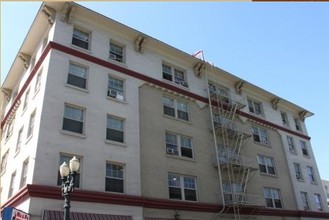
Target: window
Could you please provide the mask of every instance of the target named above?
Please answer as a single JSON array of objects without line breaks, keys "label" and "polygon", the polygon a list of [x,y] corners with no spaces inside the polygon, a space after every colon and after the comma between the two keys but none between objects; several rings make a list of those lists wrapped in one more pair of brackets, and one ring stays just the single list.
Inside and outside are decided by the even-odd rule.
[{"label": "window", "polygon": [[282,205],[280,191],[279,189],[269,188],[264,188],[264,196],[266,201],[266,205],[267,207],[278,208],[282,208]]},{"label": "window", "polygon": [[287,139],[289,150],[291,153],[296,153],[296,149],[293,137],[287,136]]},{"label": "window", "polygon": [[162,64],[162,69],[163,79],[174,82],[175,83],[181,85],[185,87],[189,87],[188,86],[186,78],[186,75],[184,71],[178,69],[166,64]]},{"label": "window", "polygon": [[314,194],[314,199],[315,205],[318,211],[322,211],[323,210],[322,207],[321,198],[320,194]]},{"label": "window", "polygon": [[63,130],[65,130],[82,134],[83,133],[84,115],[84,110],[80,108],[75,107],[65,104],[64,116],[63,121]]},{"label": "window", "polygon": [[26,109],[26,108],[28,104],[29,97],[30,89],[28,89],[25,94],[25,97],[23,106],[23,110]]},{"label": "window", "polygon": [[29,161],[27,158],[27,160],[23,162],[22,171],[21,177],[20,188],[21,188],[26,185],[27,178],[28,172],[28,167]]},{"label": "window", "polygon": [[10,137],[13,131],[14,126],[15,116],[13,117],[12,118],[9,122],[7,127],[6,138],[7,139]]},{"label": "window", "polygon": [[8,156],[9,155],[9,151],[8,149],[2,157],[1,162],[1,167],[0,174],[3,174],[4,173],[6,169]]},{"label": "window", "polygon": [[316,181],[313,170],[313,167],[307,166],[307,172],[310,183],[316,183]]},{"label": "window", "polygon": [[300,164],[298,163],[294,163],[294,166],[296,178],[298,180],[303,180],[303,177]]},{"label": "window", "polygon": [[307,192],[300,192],[303,205],[304,210],[310,210],[308,199]]},{"label": "window", "polygon": [[187,176],[182,176],[175,174],[173,174],[169,173],[168,176],[169,196],[170,199],[186,200],[191,201],[197,201],[196,188],[196,181],[195,177]]},{"label": "window", "polygon": [[41,84],[41,78],[42,68],[37,75],[36,77],[36,81],[34,91],[35,94],[40,88]]},{"label": "window", "polygon": [[87,50],[89,49],[90,34],[87,32],[80,30],[76,28],[75,27],[73,31],[72,44]]},{"label": "window", "polygon": [[[69,165],[70,160],[73,158],[73,155],[64,154],[60,153],[59,157],[59,166],[60,166],[65,162]],[[78,159],[80,163],[80,166],[75,179],[75,187],[78,188],[80,187],[80,169],[82,166],[82,158],[77,156],[76,156]],[[59,186],[63,185],[62,184],[61,176],[59,171],[58,169],[57,180],[57,185]]]},{"label": "window", "polygon": [[223,186],[224,198],[226,204],[231,204],[235,202],[243,202],[244,198],[243,191],[244,186],[240,184],[227,182],[223,182]]},{"label": "window", "polygon": [[176,155],[189,158],[193,158],[192,145],[192,139],[188,137],[180,135],[178,135],[166,132],[165,137],[166,135],[166,150],[167,154],[172,155]]},{"label": "window", "polygon": [[120,62],[124,62],[124,47],[116,43],[113,43],[111,40],[110,45],[109,58],[116,61]]},{"label": "window", "polygon": [[263,112],[262,105],[261,103],[250,99],[248,99],[248,104],[249,112],[255,114],[259,116],[263,116]]},{"label": "window", "polygon": [[110,163],[106,163],[106,169],[105,186],[105,190],[108,191],[122,193],[124,192],[124,169],[123,165]]},{"label": "window", "polygon": [[17,140],[15,152],[18,152],[20,150],[21,146],[22,139],[23,127],[19,130],[19,131]]},{"label": "window", "polygon": [[268,135],[266,130],[262,128],[252,126],[252,132],[254,141],[262,144],[269,145],[269,140]]},{"label": "window", "polygon": [[117,78],[115,78],[111,76],[109,76],[108,81],[108,87],[107,96],[118,99],[122,101],[124,100],[124,81]]},{"label": "window", "polygon": [[298,118],[294,118],[295,127],[297,131],[302,131],[300,121]]},{"label": "window", "polygon": [[109,140],[124,143],[124,120],[116,117],[110,116],[108,114],[107,119],[107,124],[106,139]]},{"label": "window", "polygon": [[288,116],[287,118],[287,113],[283,112],[279,113],[281,114],[281,117],[282,123],[284,126],[289,127]]},{"label": "window", "polygon": [[31,115],[30,117],[28,130],[27,132],[27,136],[28,138],[33,135],[33,132],[35,120],[35,116],[36,112],[34,111]]},{"label": "window", "polygon": [[69,63],[69,68],[67,80],[67,84],[68,84],[85,89],[87,85],[87,68],[73,63]]},{"label": "window", "polygon": [[167,97],[163,97],[163,100],[164,114],[167,115],[181,119],[187,121],[189,121],[189,115],[188,108],[188,104],[184,102]]},{"label": "window", "polygon": [[261,155],[258,155],[258,160],[260,171],[260,172],[268,174],[275,175],[276,173],[275,174],[274,162],[273,158]]},{"label": "window", "polygon": [[12,173],[14,174],[11,175],[11,179],[9,188],[8,197],[9,198],[13,195],[15,182],[16,182],[16,171]]},{"label": "window", "polygon": [[308,150],[307,147],[306,142],[302,141],[300,141],[300,145],[302,150],[303,155],[305,156],[309,156]]}]

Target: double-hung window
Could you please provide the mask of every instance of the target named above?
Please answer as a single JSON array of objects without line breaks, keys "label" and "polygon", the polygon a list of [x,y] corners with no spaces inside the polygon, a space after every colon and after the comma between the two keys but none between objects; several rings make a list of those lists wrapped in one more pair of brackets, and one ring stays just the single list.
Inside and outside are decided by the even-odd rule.
[{"label": "double-hung window", "polygon": [[258,160],[260,171],[260,172],[273,175],[277,174],[275,172],[274,160],[273,158],[261,155],[258,155]]},{"label": "double-hung window", "polygon": [[176,174],[169,173],[168,176],[169,196],[170,199],[174,199],[192,201],[197,201],[196,180],[196,178],[191,176],[184,176]]},{"label": "double-hung window", "polygon": [[313,167],[307,166],[307,170],[308,178],[311,184],[312,183],[316,183],[316,179],[315,179]]},{"label": "double-hung window", "polygon": [[112,60],[114,60],[118,62],[124,63],[124,47],[122,45],[115,43],[112,41],[110,43],[109,58]]},{"label": "double-hung window", "polygon": [[87,50],[89,50],[90,38],[90,33],[89,33],[85,31],[79,30],[81,29],[74,28],[73,32],[72,43],[72,44]]},{"label": "double-hung window", "polygon": [[225,203],[227,204],[231,204],[235,202],[242,202],[244,201],[243,190],[244,186],[240,184],[227,182],[223,182],[222,187],[223,185],[224,199]]},{"label": "double-hung window", "polygon": [[189,111],[188,104],[182,101],[178,100],[168,97],[163,97],[163,100],[164,114],[167,115],[174,117],[187,121],[189,121]]},{"label": "double-hung window", "polygon": [[16,171],[12,173],[11,178],[9,189],[8,196],[9,199],[13,194],[16,182]]},{"label": "double-hung window", "polygon": [[1,161],[0,174],[3,174],[5,172],[7,164],[7,161],[9,153],[9,148],[3,155],[1,159]]},{"label": "double-hung window", "polygon": [[193,158],[192,141],[193,140],[189,137],[181,135],[174,134],[172,133],[166,132],[165,137],[166,135],[166,150],[167,154],[171,155],[175,155],[189,158]]},{"label": "double-hung window", "polygon": [[27,158],[27,160],[23,162],[22,171],[20,184],[20,188],[21,188],[26,185],[27,178],[28,172],[28,167],[29,161]]},{"label": "double-hung window", "polygon": [[115,192],[119,193],[123,193],[124,191],[124,169],[123,165],[119,164],[110,163],[106,163],[106,168],[105,187],[105,191]]},{"label": "double-hung window", "polygon": [[6,139],[10,137],[13,132],[14,124],[15,120],[15,116],[13,117],[12,118],[9,122],[7,127],[6,138]]},{"label": "double-hung window", "polygon": [[29,99],[30,89],[28,89],[25,94],[25,97],[23,106],[23,110],[25,110],[28,104]]},{"label": "double-hung window", "polygon": [[108,85],[107,96],[117,99],[121,100],[122,102],[124,99],[124,81],[120,79],[116,78],[112,76],[109,76],[108,81]]},{"label": "double-hung window", "polygon": [[302,170],[301,169],[301,165],[298,163],[294,163],[294,167],[296,179],[299,180],[303,180]]},{"label": "double-hung window", "polygon": [[108,115],[107,118],[107,123],[106,138],[107,140],[119,142],[124,143],[124,119]]},{"label": "double-hung window", "polygon": [[282,124],[287,127],[289,127],[288,117],[286,112],[281,112],[283,111],[280,112],[281,116]]},{"label": "double-hung window", "polygon": [[300,125],[300,120],[298,118],[294,118],[295,128],[297,131],[302,131],[301,124]]},{"label": "double-hung window", "polygon": [[85,110],[81,108],[72,106],[67,104],[65,104],[65,107],[63,121],[63,130],[69,131],[77,133],[83,134],[84,126],[84,112]]},{"label": "double-hung window", "polygon": [[259,116],[264,116],[263,112],[262,103],[260,102],[255,101],[250,99],[248,99],[248,104],[249,112],[255,114]]},{"label": "double-hung window", "polygon": [[265,129],[258,127],[252,126],[252,132],[254,141],[262,144],[269,145],[269,139],[267,131]]},{"label": "double-hung window", "polygon": [[300,145],[302,150],[303,155],[305,156],[309,156],[309,155],[306,143],[305,141],[300,141]]},{"label": "double-hung window", "polygon": [[28,128],[27,135],[28,138],[32,136],[33,134],[35,119],[36,111],[34,111],[30,116],[29,124]]},{"label": "double-hung window", "polygon": [[86,89],[87,83],[87,68],[80,65],[78,65],[74,63],[70,63],[69,66],[69,68],[67,80],[67,84],[68,84],[81,88]]},{"label": "double-hung window", "polygon": [[310,210],[308,198],[307,192],[300,192],[303,205],[304,210]]},{"label": "double-hung window", "polygon": [[36,80],[34,89],[34,93],[37,93],[39,91],[41,84],[41,80],[42,68],[36,76]]},{"label": "double-hung window", "polygon": [[[73,155],[71,155],[60,153],[59,158],[59,166],[61,166],[65,161],[69,166],[70,161],[73,157]],[[75,180],[75,187],[78,188],[80,187],[80,169],[82,166],[82,158],[77,156],[76,156],[78,159],[80,163],[79,170],[77,172]],[[57,180],[57,185],[62,185],[62,183],[61,176],[59,171],[58,169]]]},{"label": "double-hung window", "polygon": [[162,71],[163,79],[174,82],[175,83],[181,85],[185,87],[188,87],[187,78],[186,80],[186,75],[185,71],[179,69],[171,66],[171,65],[166,64],[162,64]]},{"label": "double-hung window", "polygon": [[293,137],[289,136],[287,136],[288,147],[290,152],[292,153],[296,153],[296,149]]},{"label": "double-hung window", "polygon": [[316,208],[318,211],[323,211],[322,205],[321,198],[320,194],[314,194],[314,200]]},{"label": "double-hung window", "polygon": [[264,196],[266,201],[266,205],[267,207],[276,208],[282,208],[281,196],[280,191],[279,189],[269,188],[264,188],[263,193],[264,191]]},{"label": "double-hung window", "polygon": [[20,150],[22,142],[22,138],[23,128],[23,126],[19,131],[17,139],[16,147],[15,152],[18,152]]}]

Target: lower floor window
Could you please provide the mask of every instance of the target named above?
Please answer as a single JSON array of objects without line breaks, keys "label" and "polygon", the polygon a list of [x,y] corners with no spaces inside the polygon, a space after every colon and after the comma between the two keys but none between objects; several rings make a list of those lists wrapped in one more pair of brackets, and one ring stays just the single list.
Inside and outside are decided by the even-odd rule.
[{"label": "lower floor window", "polygon": [[[65,161],[68,165],[70,164],[70,160],[74,157],[72,155],[62,154],[61,152],[59,162],[59,166],[61,166]],[[73,187],[79,188],[80,186],[80,168],[77,172],[77,174],[75,178],[75,186]],[[61,186],[62,185],[62,181],[61,176],[59,171],[58,169],[57,180],[57,185]],[[80,163],[80,167],[81,167],[82,159],[81,157],[76,157],[78,158]]]},{"label": "lower floor window", "polygon": [[278,208],[282,208],[282,205],[280,191],[279,189],[269,188],[264,188],[264,196],[266,201],[266,205],[267,207]]},{"label": "lower floor window", "polygon": [[124,176],[123,178],[124,169],[123,165],[111,163],[106,163],[106,172],[105,185],[105,189],[106,191],[122,193],[124,192]]},{"label": "lower floor window", "polygon": [[314,200],[316,208],[318,211],[322,211],[323,210],[322,207],[321,198],[320,194],[314,194]]},{"label": "lower floor window", "polygon": [[170,200],[171,199],[185,200],[192,201],[197,201],[196,188],[196,179],[195,177],[187,176],[183,176],[176,174],[170,174],[172,173],[168,174],[169,195]]}]

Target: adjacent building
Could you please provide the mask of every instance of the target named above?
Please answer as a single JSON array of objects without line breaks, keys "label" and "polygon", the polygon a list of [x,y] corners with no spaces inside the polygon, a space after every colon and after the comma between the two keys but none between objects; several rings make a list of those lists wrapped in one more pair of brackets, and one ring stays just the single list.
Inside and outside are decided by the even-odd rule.
[{"label": "adjacent building", "polygon": [[210,64],[138,31],[72,2],[47,2],[42,5],[2,86],[3,110],[1,125],[1,209],[13,207],[29,214],[31,220],[58,220],[63,214],[63,202],[59,169],[60,164],[76,155],[80,162],[76,190],[72,193],[71,214],[75,219],[131,219],[135,220],[194,219],[285,219],[329,219],[329,212],[324,191],[305,124],[305,119],[313,114],[307,110]]}]

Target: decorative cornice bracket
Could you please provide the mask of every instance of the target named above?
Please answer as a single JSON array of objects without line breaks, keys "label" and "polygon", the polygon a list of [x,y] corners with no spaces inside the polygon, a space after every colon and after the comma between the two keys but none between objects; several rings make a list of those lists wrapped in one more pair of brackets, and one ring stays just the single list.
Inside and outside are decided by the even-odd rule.
[{"label": "decorative cornice bracket", "polygon": [[26,69],[28,68],[30,63],[31,57],[30,55],[24,53],[20,53],[18,56],[23,62],[24,68]]},{"label": "decorative cornice bracket", "polygon": [[275,110],[277,110],[278,104],[280,100],[278,97],[276,97],[271,100],[272,108]]},{"label": "decorative cornice bracket", "polygon": [[300,120],[305,121],[306,116],[307,118],[307,113],[309,113],[305,110],[301,111],[298,113],[298,115],[300,119]]},{"label": "decorative cornice bracket", "polygon": [[62,12],[62,14],[61,21],[65,22],[69,24],[71,24],[72,20],[72,14],[75,8],[75,6],[68,2],[66,2],[63,7]]},{"label": "decorative cornice bracket", "polygon": [[42,12],[47,16],[49,24],[53,25],[52,24],[54,23],[55,19],[56,11],[52,8],[46,5],[44,5],[42,9]]},{"label": "decorative cornice bracket", "polygon": [[202,73],[203,75],[205,68],[205,63],[202,61],[203,62],[199,61],[201,62],[197,62],[194,66],[193,68],[195,76],[200,77]]},{"label": "decorative cornice bracket", "polygon": [[241,95],[243,86],[244,86],[244,81],[237,81],[239,82],[235,83],[235,89],[237,94]]},{"label": "decorative cornice bracket", "polygon": [[138,35],[136,38],[134,44],[135,42],[135,51],[141,53],[143,53],[144,48],[143,45],[145,45],[146,38],[144,38],[146,37],[142,35]]}]

